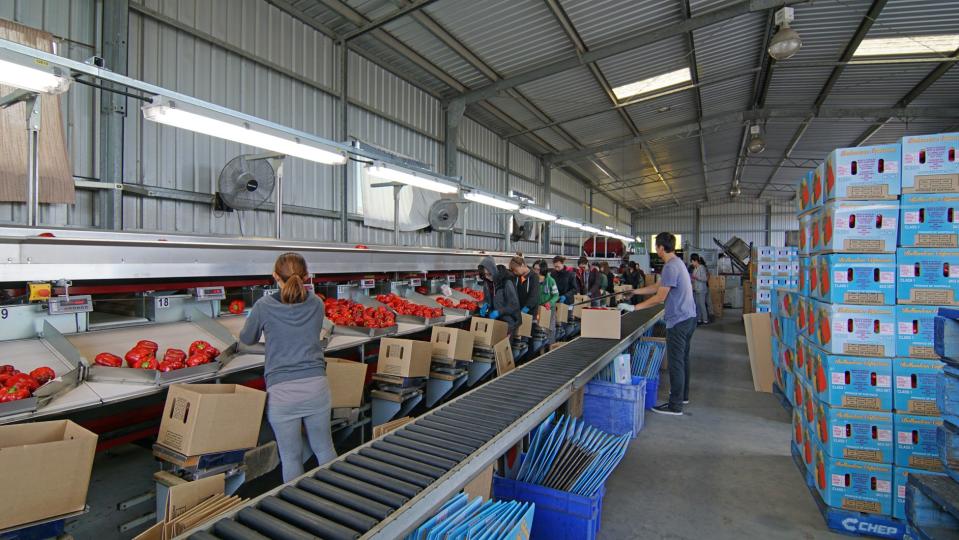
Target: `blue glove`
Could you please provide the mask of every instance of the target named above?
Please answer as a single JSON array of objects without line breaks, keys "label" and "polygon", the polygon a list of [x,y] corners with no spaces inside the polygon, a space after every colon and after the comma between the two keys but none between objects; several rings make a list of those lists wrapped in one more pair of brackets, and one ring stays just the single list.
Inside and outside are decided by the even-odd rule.
[{"label": "blue glove", "polygon": [[530,310],[528,306],[524,307],[523,307],[521,311],[525,314],[528,314]]},{"label": "blue glove", "polygon": [[566,303],[566,299],[565,295],[561,295],[563,296],[559,296],[558,301],[560,303]]},{"label": "blue glove", "polygon": [[479,313],[481,317],[486,317],[487,314],[489,310],[489,304],[485,303],[481,305],[479,309]]},{"label": "blue glove", "polygon": [[498,318],[500,314],[499,313],[497,310],[493,310],[489,315],[488,318],[492,319],[494,320]]}]

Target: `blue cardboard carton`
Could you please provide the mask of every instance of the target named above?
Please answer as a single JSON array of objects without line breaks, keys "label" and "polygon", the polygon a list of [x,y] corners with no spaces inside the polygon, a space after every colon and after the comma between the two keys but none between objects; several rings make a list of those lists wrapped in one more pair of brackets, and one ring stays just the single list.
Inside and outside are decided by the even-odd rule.
[{"label": "blue cardboard carton", "polygon": [[891,144],[837,149],[828,154],[825,163],[825,200],[895,200],[899,196],[901,183],[900,172],[900,144]]},{"label": "blue cardboard carton", "polygon": [[810,170],[801,177],[796,199],[797,205],[797,215],[805,215],[815,210],[817,203],[815,199],[813,187],[814,171]]},{"label": "blue cardboard carton", "polygon": [[814,476],[817,488],[827,506],[853,511],[884,515],[891,515],[893,505],[893,473],[891,464],[872,463],[828,456],[820,446],[816,451]]},{"label": "blue cardboard carton", "polygon": [[934,346],[935,319],[938,308],[934,306],[902,305],[896,307],[897,319],[897,343],[896,356],[909,358],[938,359]]},{"label": "blue cardboard carton", "polygon": [[943,306],[959,306],[959,249],[900,248],[897,253],[898,272],[897,295],[897,303]]},{"label": "blue cardboard carton", "polygon": [[818,253],[895,253],[898,241],[898,229],[899,207],[898,202],[867,202],[833,201],[826,203],[823,207],[820,220],[821,237]]},{"label": "blue cardboard carton", "polygon": [[841,304],[830,304],[814,300],[814,322],[812,331],[815,335],[814,342],[827,353],[843,355],[862,356],[894,357],[896,348],[896,336],[895,331],[896,321],[895,306],[860,306]]},{"label": "blue cardboard carton", "polygon": [[895,496],[893,513],[893,517],[900,519],[906,519],[905,509],[906,491],[906,486],[908,482],[908,474],[931,474],[944,477],[944,473],[936,473],[926,470],[922,470],[905,467],[894,466],[894,482]]},{"label": "blue cardboard carton", "polygon": [[817,274],[820,281],[815,297],[825,302],[864,305],[896,305],[896,256],[892,254],[829,254],[816,256],[815,260],[818,264]]},{"label": "blue cardboard carton", "polygon": [[942,424],[942,418],[937,416],[921,416],[895,413],[894,423],[896,436],[895,464],[899,466],[936,471],[942,471],[944,467],[940,458],[937,440],[937,430]]},{"label": "blue cardboard carton", "polygon": [[851,409],[877,411],[892,411],[893,405],[892,366],[891,360],[884,358],[854,357],[827,354],[814,348],[811,352],[810,358],[805,359],[812,365],[813,377],[812,384],[818,400],[832,407]]},{"label": "blue cardboard carton", "polygon": [[903,137],[901,141],[902,153],[902,176],[901,185],[903,194],[924,193],[959,193],[959,161],[956,156],[959,151],[959,133],[942,133],[936,134]]},{"label": "blue cardboard carton", "polygon": [[817,402],[815,409],[816,435],[827,454],[832,457],[877,463],[894,463],[894,432],[893,413],[881,411],[860,411],[834,407],[822,402]]},{"label": "blue cardboard carton", "polygon": [[911,414],[931,416],[937,416],[941,414],[936,401],[937,397],[938,386],[941,382],[944,363],[937,360],[906,359],[898,358],[893,361],[894,391],[894,407],[897,412]]},{"label": "blue cardboard carton", "polygon": [[904,195],[900,203],[900,247],[955,248],[959,247],[959,201],[959,194],[924,194]]}]

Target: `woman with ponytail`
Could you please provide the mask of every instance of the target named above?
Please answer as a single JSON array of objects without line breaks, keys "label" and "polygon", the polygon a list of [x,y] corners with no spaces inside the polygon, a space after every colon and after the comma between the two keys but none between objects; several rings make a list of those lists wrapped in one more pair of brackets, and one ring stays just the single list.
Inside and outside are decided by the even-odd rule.
[{"label": "woman with ponytail", "polygon": [[284,483],[304,474],[304,463],[302,431],[304,427],[310,446],[321,466],[336,457],[331,435],[331,401],[330,390],[326,375],[324,355],[320,339],[325,310],[323,302],[303,287],[308,275],[306,263],[302,256],[296,253],[285,253],[276,260],[273,276],[280,288],[279,294],[264,297],[255,303],[239,336],[241,342],[251,345],[259,342],[262,335],[266,334],[265,361],[265,374],[268,397],[267,402],[267,416],[273,430],[279,451]]}]

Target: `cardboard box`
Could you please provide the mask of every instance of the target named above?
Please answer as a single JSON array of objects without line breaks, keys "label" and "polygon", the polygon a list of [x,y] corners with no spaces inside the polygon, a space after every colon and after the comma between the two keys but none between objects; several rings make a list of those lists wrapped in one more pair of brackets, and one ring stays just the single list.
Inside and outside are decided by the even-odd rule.
[{"label": "cardboard box", "polygon": [[413,417],[408,416],[390,421],[379,425],[373,426],[373,438],[375,439],[385,435],[399,428],[400,427],[413,421]]},{"label": "cardboard box", "polygon": [[572,310],[572,316],[575,318],[581,318],[582,310],[585,308],[590,307],[590,297],[587,295],[578,295],[574,295],[574,304]]},{"label": "cardboard box", "polygon": [[820,243],[816,253],[894,253],[898,242],[898,225],[899,211],[898,202],[866,202],[835,201],[824,204],[820,218]]},{"label": "cardboard box", "polygon": [[821,207],[825,201],[825,188],[824,184],[825,168],[825,162],[818,165],[813,171],[811,183],[812,184],[813,204],[814,207]]},{"label": "cardboard box", "polygon": [[902,155],[902,176],[901,185],[903,194],[924,193],[959,193],[959,161],[956,156],[959,151],[959,133],[943,133],[937,134],[903,137],[901,141]]},{"label": "cardboard box", "polygon": [[363,394],[368,366],[364,363],[342,359],[326,357],[326,371],[331,393],[331,408],[356,408],[362,405]]},{"label": "cardboard box", "polygon": [[797,276],[797,290],[801,296],[810,296],[810,283],[809,279],[810,273],[810,265],[811,258],[807,256],[799,258],[799,270]]},{"label": "cardboard box", "polygon": [[213,495],[225,493],[225,475],[221,473],[193,481],[188,481],[169,487],[167,494],[166,507],[164,521],[171,521],[185,513]]},{"label": "cardboard box", "polygon": [[799,268],[798,258],[797,260],[784,262],[782,261],[778,261],[775,267],[775,271],[777,278],[777,284],[778,282],[778,278],[796,276],[798,276]]},{"label": "cardboard box", "polygon": [[938,359],[934,346],[935,320],[938,310],[938,306],[918,306],[902,305],[896,307],[897,319],[897,346],[896,355],[900,357],[930,359]]},{"label": "cardboard box", "polygon": [[896,437],[895,458],[895,465],[933,471],[942,471],[944,467],[940,457],[940,453],[937,441],[937,430],[942,424],[942,418],[937,416],[921,416],[897,413],[894,420]]},{"label": "cardboard box", "polygon": [[905,520],[906,518],[905,506],[906,502],[906,487],[908,483],[908,474],[919,474],[941,476],[945,476],[945,473],[939,473],[926,470],[914,469],[906,467],[894,466],[894,484],[895,494],[893,512],[892,514],[894,518]]},{"label": "cardboard box", "polygon": [[800,177],[799,185],[797,190],[796,205],[797,215],[801,216],[806,215],[815,210],[816,207],[814,198],[813,187],[814,171],[810,170]]},{"label": "cardboard box", "polygon": [[794,319],[776,315],[771,317],[771,321],[772,335],[784,343],[788,344],[792,344],[796,343],[798,332],[798,328]]},{"label": "cardboard box", "polygon": [[493,346],[496,365],[497,376],[501,376],[515,369],[515,363],[509,339],[505,338]]},{"label": "cardboard box", "polygon": [[809,243],[808,254],[813,255],[811,254],[819,253],[822,249],[822,233],[821,222],[823,213],[821,207],[817,207],[809,216]]},{"label": "cardboard box", "polygon": [[811,228],[813,217],[811,214],[806,214],[798,217],[799,229],[799,233],[798,237],[799,245],[799,257],[810,255],[811,235]]},{"label": "cardboard box", "polygon": [[829,254],[814,256],[819,281],[814,297],[825,302],[861,305],[896,305],[896,256],[891,254]]},{"label": "cardboard box", "polygon": [[377,373],[407,378],[428,377],[430,370],[433,346],[431,342],[392,338],[381,338],[380,345]]},{"label": "cardboard box", "polygon": [[833,407],[822,402],[816,402],[816,435],[827,455],[839,459],[851,459],[874,463],[893,463],[895,450],[893,412],[861,411]]},{"label": "cardboard box", "polygon": [[825,163],[825,201],[841,199],[850,200],[896,200],[900,192],[901,179],[900,172],[900,144],[891,144],[837,149],[828,154]]},{"label": "cardboard box", "polygon": [[556,320],[557,324],[564,324],[569,322],[570,315],[571,309],[572,309],[570,305],[562,303],[558,303],[556,311]]},{"label": "cardboard box", "polygon": [[520,315],[521,319],[520,324],[517,329],[516,332],[517,335],[523,337],[531,337],[532,333],[533,318],[531,314],[521,313]]},{"label": "cardboard box", "polygon": [[3,472],[3,481],[8,490],[0,507],[0,530],[27,523],[82,510],[85,504],[97,442],[97,435],[68,420],[61,420],[0,426],[0,468]]},{"label": "cardboard box", "polygon": [[159,444],[186,456],[190,456],[256,447],[266,399],[266,392],[235,384],[178,384],[169,387],[157,440]]},{"label": "cardboard box", "polygon": [[798,260],[799,253],[798,252],[798,247],[786,246],[788,247],[780,247],[776,249],[776,257],[777,261],[784,262],[790,262]]},{"label": "cardboard box", "polygon": [[777,248],[773,246],[754,246],[752,251],[751,258],[758,262],[773,262],[776,260]]},{"label": "cardboard box", "polygon": [[816,486],[827,506],[853,511],[884,515],[891,514],[893,503],[892,465],[886,464],[870,463],[854,460],[833,458],[824,453],[821,446],[816,450],[815,463],[813,470]]},{"label": "cardboard box", "polygon": [[894,357],[896,348],[896,315],[894,306],[860,306],[841,304],[830,304],[813,300],[815,313],[813,331],[815,343],[827,353],[834,354],[860,356]]},{"label": "cardboard box", "polygon": [[812,367],[812,384],[818,400],[832,407],[876,411],[893,411],[893,380],[891,360],[884,358],[852,357],[827,354],[814,348],[809,350],[810,356],[807,360]]},{"label": "cardboard box", "polygon": [[798,292],[794,290],[785,288],[776,288],[776,315],[789,318],[795,318],[798,310]]},{"label": "cardboard box", "polygon": [[895,381],[894,407],[897,412],[909,414],[936,416],[941,414],[936,399],[944,364],[939,360],[896,359],[893,363],[893,373]]},{"label": "cardboard box", "polygon": [[508,335],[508,325],[502,321],[476,317],[471,318],[470,331],[474,336],[474,346],[482,346],[491,348],[498,343]]},{"label": "cardboard box", "polygon": [[800,294],[797,296],[796,307],[796,319],[797,331],[799,335],[808,335],[808,324],[809,314],[811,310],[811,300],[806,296]]},{"label": "cardboard box", "polygon": [[[755,264],[756,268],[753,274],[754,281],[758,278],[774,278],[776,274],[776,263],[773,259],[768,261],[760,261]],[[771,286],[771,279],[770,284]]]},{"label": "cardboard box", "polygon": [[946,305],[959,306],[959,249],[947,249],[901,248],[897,254],[897,262],[899,267],[897,289],[897,304],[914,304],[944,306]]},{"label": "cardboard box", "polygon": [[492,479],[495,465],[491,465],[472,478],[463,488],[463,492],[469,495],[470,501],[477,497],[481,497],[484,501],[490,498],[491,492]]},{"label": "cardboard box", "polygon": [[771,323],[769,314],[747,314],[743,316],[753,382],[755,391],[772,393],[773,368],[771,346],[772,335],[771,330]]},{"label": "cardboard box", "polygon": [[959,248],[959,222],[956,218],[959,213],[959,194],[924,194],[904,195],[900,203],[900,247],[949,248]]},{"label": "cardboard box", "polygon": [[432,357],[434,358],[452,361],[456,360],[470,362],[473,360],[473,351],[475,335],[469,331],[460,329],[438,326],[434,326],[431,333]]},{"label": "cardboard box", "polygon": [[581,333],[581,337],[588,338],[613,339],[617,340],[621,339],[621,315],[618,309],[593,308],[595,309],[586,309],[582,311]]}]

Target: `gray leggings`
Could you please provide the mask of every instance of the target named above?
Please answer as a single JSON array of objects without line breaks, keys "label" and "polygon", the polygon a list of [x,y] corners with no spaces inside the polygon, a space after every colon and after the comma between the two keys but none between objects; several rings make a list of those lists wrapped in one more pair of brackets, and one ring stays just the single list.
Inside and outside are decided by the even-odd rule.
[{"label": "gray leggings", "polygon": [[[336,454],[331,435],[331,402],[329,386],[326,377],[314,377],[306,379],[281,383],[269,388],[267,417],[274,432],[281,461],[283,481],[287,482],[305,473],[303,465],[309,458],[311,453],[316,455],[320,466],[336,458]],[[303,427],[308,441],[308,446],[304,444]]]}]

